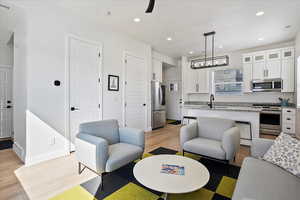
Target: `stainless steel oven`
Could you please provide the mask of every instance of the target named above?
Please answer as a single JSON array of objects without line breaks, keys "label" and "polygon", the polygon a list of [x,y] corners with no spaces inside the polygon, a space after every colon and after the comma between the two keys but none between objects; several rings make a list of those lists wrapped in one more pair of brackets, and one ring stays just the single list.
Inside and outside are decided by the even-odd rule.
[{"label": "stainless steel oven", "polygon": [[260,113],[260,133],[263,134],[275,135],[279,135],[281,131],[281,111],[279,110],[273,110],[263,109]]}]

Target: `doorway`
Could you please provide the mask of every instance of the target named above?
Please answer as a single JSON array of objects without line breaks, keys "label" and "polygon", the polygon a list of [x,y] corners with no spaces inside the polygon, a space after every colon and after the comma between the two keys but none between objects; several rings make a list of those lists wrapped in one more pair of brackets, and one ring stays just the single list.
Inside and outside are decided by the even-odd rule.
[{"label": "doorway", "polygon": [[137,128],[142,130],[146,130],[147,114],[147,107],[146,103],[147,99],[147,71],[145,59],[138,57],[125,53],[125,59],[124,82],[124,127]]},{"label": "doorway", "polygon": [[182,93],[181,83],[181,72],[179,66],[176,66],[165,63],[163,63],[163,83],[166,87],[166,110],[168,123],[175,124],[179,124],[181,120],[181,106],[182,101],[181,97]]},{"label": "doorway", "polygon": [[0,65],[0,139],[8,138],[12,138],[13,137],[12,133],[13,133],[12,127],[13,125],[12,120],[13,122],[12,113],[13,113],[12,106],[12,68],[9,66],[4,66]]},{"label": "doorway", "polygon": [[75,142],[75,137],[79,130],[79,125],[84,122],[95,121],[102,119],[102,101],[101,68],[101,64],[102,50],[101,45],[96,43],[78,38],[73,36],[68,38],[68,58],[67,56],[68,64],[69,85],[68,89],[67,94],[69,94],[69,99],[67,108],[68,118],[69,135],[70,147],[70,151],[75,151],[74,140]]}]

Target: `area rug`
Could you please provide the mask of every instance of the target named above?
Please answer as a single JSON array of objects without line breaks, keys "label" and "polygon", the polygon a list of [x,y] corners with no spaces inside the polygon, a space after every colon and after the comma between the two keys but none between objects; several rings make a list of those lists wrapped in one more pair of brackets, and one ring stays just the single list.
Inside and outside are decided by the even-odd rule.
[{"label": "area rug", "polygon": [[[138,160],[104,176],[104,187],[101,192],[100,187],[101,178],[97,177],[70,189],[50,199],[52,200],[102,200],[100,199],[109,200],[162,200],[163,194],[145,187],[136,180],[133,175],[133,167]],[[232,196],[240,169],[239,167],[231,165],[227,165],[219,162],[203,158],[197,155],[185,153],[185,156],[197,160],[207,167],[210,173],[210,179],[206,186],[203,188],[194,192],[185,194],[170,194],[167,199],[174,200],[230,200]],[[182,153],[169,149],[160,147],[149,153],[144,154],[143,158],[155,155],[166,154],[171,154],[182,155]]]},{"label": "area rug", "polygon": [[13,144],[13,141],[11,140],[3,140],[5,141],[0,141],[0,150],[2,150],[12,148]]}]

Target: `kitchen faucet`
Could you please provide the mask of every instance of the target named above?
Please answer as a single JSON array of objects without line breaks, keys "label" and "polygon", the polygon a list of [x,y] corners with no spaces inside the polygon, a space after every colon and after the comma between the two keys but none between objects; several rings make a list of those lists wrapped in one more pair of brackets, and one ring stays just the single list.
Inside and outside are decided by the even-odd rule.
[{"label": "kitchen faucet", "polygon": [[210,96],[210,103],[209,101],[208,105],[212,110],[213,106],[213,102],[215,99],[214,95],[212,93]]}]

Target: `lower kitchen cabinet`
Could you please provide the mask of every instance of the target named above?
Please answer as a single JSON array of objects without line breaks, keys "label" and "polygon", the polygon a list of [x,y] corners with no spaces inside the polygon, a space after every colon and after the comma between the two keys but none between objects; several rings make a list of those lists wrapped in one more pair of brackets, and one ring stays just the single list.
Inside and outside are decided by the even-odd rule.
[{"label": "lower kitchen cabinet", "polygon": [[296,130],[295,131],[296,123],[296,109],[294,108],[283,108],[282,111],[282,132],[290,134],[295,134]]}]

